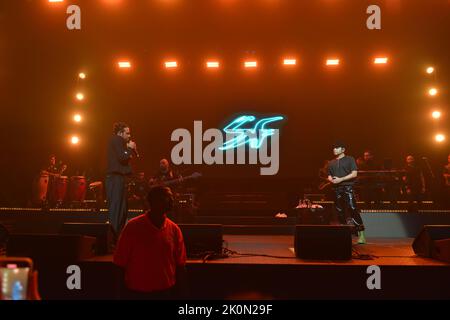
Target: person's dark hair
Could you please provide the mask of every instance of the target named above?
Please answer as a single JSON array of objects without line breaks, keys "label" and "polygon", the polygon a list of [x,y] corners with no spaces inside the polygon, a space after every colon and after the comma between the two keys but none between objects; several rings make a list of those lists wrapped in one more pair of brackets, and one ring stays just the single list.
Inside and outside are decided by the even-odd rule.
[{"label": "person's dark hair", "polygon": [[122,122],[116,122],[115,124],[114,122],[113,128],[113,132],[114,134],[118,134],[118,133],[123,131],[125,128],[129,127],[126,123]]},{"label": "person's dark hair", "polygon": [[341,147],[342,148],[346,148],[346,146],[344,142],[339,140],[337,141],[333,144],[333,148],[337,148]]},{"label": "person's dark hair", "polygon": [[148,192],[147,199],[150,206],[151,207],[157,203],[161,203],[166,200],[166,195],[171,191],[170,188],[162,186],[158,186],[153,188]]}]

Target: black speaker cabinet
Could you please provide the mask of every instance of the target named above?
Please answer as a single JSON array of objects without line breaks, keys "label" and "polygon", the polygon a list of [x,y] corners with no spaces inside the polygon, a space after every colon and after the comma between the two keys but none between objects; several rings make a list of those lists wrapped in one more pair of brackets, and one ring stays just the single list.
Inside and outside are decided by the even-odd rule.
[{"label": "black speaker cabinet", "polygon": [[112,252],[112,246],[114,239],[114,232],[111,225],[106,223],[64,223],[61,227],[59,234],[63,234],[82,235],[89,236],[97,238],[96,239],[95,253],[98,255],[104,255]]},{"label": "black speaker cabinet", "polygon": [[96,239],[92,237],[76,235],[39,234],[11,234],[8,240],[7,247],[7,256],[19,256],[29,257],[43,263],[53,263],[74,262],[93,257],[95,244]]},{"label": "black speaker cabinet", "polygon": [[412,245],[414,251],[417,255],[425,257],[433,258],[445,261],[449,261],[450,259],[445,257],[450,256],[450,241],[446,241],[447,239],[450,240],[450,225],[424,225],[422,229],[418,235],[415,239]]},{"label": "black speaker cabinet", "polygon": [[179,224],[181,231],[182,231],[188,257],[193,258],[198,257],[207,253],[215,253],[220,254],[222,251],[223,233],[223,229],[222,225],[218,224]]},{"label": "black speaker cabinet", "polygon": [[302,259],[319,260],[351,260],[352,256],[352,230],[351,226],[319,225],[296,225],[295,242],[295,252],[297,257]]}]

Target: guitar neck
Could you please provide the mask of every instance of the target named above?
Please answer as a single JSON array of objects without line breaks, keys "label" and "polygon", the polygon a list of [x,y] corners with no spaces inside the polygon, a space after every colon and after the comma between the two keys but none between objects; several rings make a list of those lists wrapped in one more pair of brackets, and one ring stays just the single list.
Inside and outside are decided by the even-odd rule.
[{"label": "guitar neck", "polygon": [[176,179],[165,181],[162,182],[163,185],[170,185],[174,184],[179,183],[182,178],[183,182],[185,180],[191,179],[193,177],[191,176],[187,176],[185,177],[184,177]]}]

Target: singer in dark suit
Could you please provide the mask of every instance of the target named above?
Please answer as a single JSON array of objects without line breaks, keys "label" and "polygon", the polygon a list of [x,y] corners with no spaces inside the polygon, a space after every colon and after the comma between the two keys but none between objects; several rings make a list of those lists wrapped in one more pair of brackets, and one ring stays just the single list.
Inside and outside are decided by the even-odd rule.
[{"label": "singer in dark suit", "polygon": [[108,149],[108,163],[106,179],[106,189],[109,214],[109,220],[112,225],[117,237],[118,237],[126,222],[128,210],[126,181],[127,177],[132,174],[132,169],[129,163],[131,158],[138,155],[135,142],[131,141],[131,135],[129,126],[123,122],[114,123],[113,130],[113,134],[109,142]]}]

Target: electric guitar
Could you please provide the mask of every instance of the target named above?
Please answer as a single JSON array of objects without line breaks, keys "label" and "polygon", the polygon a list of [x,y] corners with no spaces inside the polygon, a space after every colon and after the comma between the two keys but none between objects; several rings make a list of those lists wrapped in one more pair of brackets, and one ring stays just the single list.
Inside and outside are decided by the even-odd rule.
[{"label": "electric guitar", "polygon": [[187,180],[194,179],[198,178],[202,176],[202,174],[197,172],[194,172],[194,173],[188,176],[182,177],[175,179],[162,181],[158,181],[154,179],[150,179],[148,185],[150,189],[159,186],[168,186],[180,183]]},{"label": "electric guitar", "polygon": [[319,184],[318,189],[319,190],[321,191],[325,189],[329,186],[333,184],[330,182],[323,182]]}]

